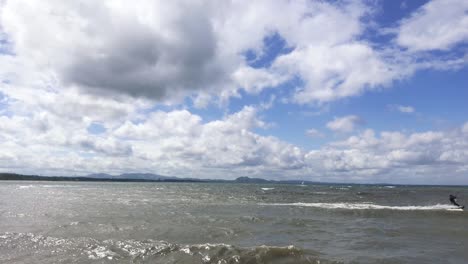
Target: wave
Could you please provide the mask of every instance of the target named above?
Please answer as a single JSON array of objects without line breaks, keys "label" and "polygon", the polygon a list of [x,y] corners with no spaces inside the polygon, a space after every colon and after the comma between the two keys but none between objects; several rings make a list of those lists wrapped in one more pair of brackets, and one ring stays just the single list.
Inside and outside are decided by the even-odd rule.
[{"label": "wave", "polygon": [[[0,256],[0,262],[8,262],[15,258],[16,253],[25,262],[36,262],[38,258],[50,263],[58,263],[100,261],[110,260],[125,263],[227,263],[296,263],[300,264],[317,263],[338,263],[319,257],[316,251],[302,249],[292,245],[283,247],[266,245],[244,248],[222,243],[190,244],[186,245],[154,240],[118,240],[110,239],[102,241],[86,237],[68,238],[59,238],[30,233],[2,233],[0,237],[0,246],[4,246],[9,252],[8,256]],[[31,250],[31,254],[25,254],[26,250]],[[54,254],[50,255],[51,249]],[[28,257],[32,259],[24,259]]]},{"label": "wave", "polygon": [[270,190],[276,189],[274,188],[260,188],[265,191]]},{"label": "wave", "polygon": [[46,188],[76,188],[77,186],[70,184],[42,184],[40,185],[39,186],[39,187]]},{"label": "wave", "polygon": [[21,185],[17,187],[19,188],[17,189],[27,189],[35,187],[32,185]]},{"label": "wave", "polygon": [[263,203],[259,205],[284,206],[290,206],[311,207],[327,209],[337,209],[360,210],[392,210],[415,211],[463,211],[456,206],[444,204],[440,204],[420,206],[415,205],[403,206],[397,206],[381,205],[369,203],[305,203],[300,202],[296,203]]}]

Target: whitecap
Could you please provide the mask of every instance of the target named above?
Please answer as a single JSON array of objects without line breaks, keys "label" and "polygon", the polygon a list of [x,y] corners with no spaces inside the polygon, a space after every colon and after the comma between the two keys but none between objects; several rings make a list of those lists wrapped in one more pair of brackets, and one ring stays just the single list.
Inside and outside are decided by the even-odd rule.
[{"label": "whitecap", "polygon": [[28,189],[34,187],[33,185],[22,185],[17,188],[19,189]]},{"label": "whitecap", "polygon": [[461,209],[451,205],[444,204],[440,204],[420,206],[415,205],[403,206],[395,206],[381,205],[369,203],[305,203],[300,202],[296,203],[274,203],[270,204],[266,203],[260,204],[262,205],[285,206],[290,206],[311,207],[327,209],[337,209],[360,210],[393,210],[416,211],[444,210],[447,211],[460,211]]},{"label": "whitecap", "polygon": [[77,187],[73,185],[59,184],[42,184],[44,185],[40,185],[40,187],[45,188],[66,188]]},{"label": "whitecap", "polygon": [[274,188],[260,188],[265,191],[276,189]]},{"label": "whitecap", "polygon": [[87,250],[88,256],[88,258],[96,260],[99,259],[108,258],[106,259],[112,260],[117,254],[103,246],[98,246],[93,249],[88,251]]},{"label": "whitecap", "polygon": [[185,253],[186,254],[192,255],[189,247],[183,247],[185,248],[181,248],[180,251]]}]

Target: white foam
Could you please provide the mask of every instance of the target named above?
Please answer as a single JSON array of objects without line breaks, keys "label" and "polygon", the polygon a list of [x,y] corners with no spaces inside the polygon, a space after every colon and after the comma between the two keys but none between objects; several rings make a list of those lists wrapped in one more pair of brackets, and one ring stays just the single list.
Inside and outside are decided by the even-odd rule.
[{"label": "white foam", "polygon": [[17,188],[19,189],[28,189],[34,187],[33,185],[22,185]]},{"label": "white foam", "polygon": [[193,255],[191,252],[189,247],[183,247],[185,248],[181,248],[180,251],[190,255]]},{"label": "white foam", "polygon": [[420,211],[434,210],[457,211],[463,211],[463,210],[451,205],[444,204],[440,204],[421,206],[394,206],[380,205],[369,203],[304,203],[298,202],[300,203],[270,203],[272,204],[264,203],[260,205],[286,206],[292,206],[311,207],[329,209],[337,209],[360,210],[398,210],[411,211],[415,210]]},{"label": "white foam", "polygon": [[450,211],[465,211],[463,209],[459,208],[453,208],[449,209],[446,210]]},{"label": "white foam", "polygon": [[265,191],[276,189],[274,188],[260,188]]},{"label": "white foam", "polygon": [[58,184],[44,184],[40,185],[40,187],[45,188],[66,188],[75,187],[74,185]]},{"label": "white foam", "polygon": [[343,187],[335,187],[331,186],[330,188],[332,189],[339,190],[348,190],[352,187],[351,186]]},{"label": "white foam", "polygon": [[87,251],[89,260],[90,259],[92,259],[96,260],[106,258],[110,260],[112,260],[117,254],[103,246],[99,246],[95,248],[94,249]]}]

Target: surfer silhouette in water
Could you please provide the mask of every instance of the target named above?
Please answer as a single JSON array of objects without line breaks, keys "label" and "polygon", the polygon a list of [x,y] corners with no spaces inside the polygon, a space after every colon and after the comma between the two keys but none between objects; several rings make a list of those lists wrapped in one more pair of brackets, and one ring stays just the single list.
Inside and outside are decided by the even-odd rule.
[{"label": "surfer silhouette in water", "polygon": [[460,208],[462,209],[465,207],[460,205],[459,205],[456,200],[457,197],[454,195],[450,194],[449,197],[450,202],[454,205],[455,205]]}]

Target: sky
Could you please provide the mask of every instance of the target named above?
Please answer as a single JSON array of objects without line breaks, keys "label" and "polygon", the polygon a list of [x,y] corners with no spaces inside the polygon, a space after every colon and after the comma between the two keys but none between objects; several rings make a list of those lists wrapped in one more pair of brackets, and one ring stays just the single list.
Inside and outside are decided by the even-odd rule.
[{"label": "sky", "polygon": [[131,172],[152,173],[169,176],[227,179],[245,176],[279,180],[293,179],[329,182],[422,184],[468,184],[468,1],[462,0],[286,1],[123,1],[5,0],[0,3],[0,171],[29,174],[77,176],[98,173],[118,174]]}]

